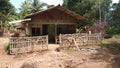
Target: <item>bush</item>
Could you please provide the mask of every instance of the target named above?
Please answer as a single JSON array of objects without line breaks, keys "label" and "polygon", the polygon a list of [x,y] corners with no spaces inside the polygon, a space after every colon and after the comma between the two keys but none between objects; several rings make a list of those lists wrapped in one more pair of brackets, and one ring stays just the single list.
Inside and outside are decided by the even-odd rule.
[{"label": "bush", "polygon": [[106,31],[106,34],[108,34],[104,37],[106,38],[110,38],[115,35],[120,35],[120,26],[119,28],[120,25],[112,25],[108,26],[108,27]]},{"label": "bush", "polygon": [[107,34],[103,37],[107,39],[109,38],[112,38],[112,35],[108,34]]}]

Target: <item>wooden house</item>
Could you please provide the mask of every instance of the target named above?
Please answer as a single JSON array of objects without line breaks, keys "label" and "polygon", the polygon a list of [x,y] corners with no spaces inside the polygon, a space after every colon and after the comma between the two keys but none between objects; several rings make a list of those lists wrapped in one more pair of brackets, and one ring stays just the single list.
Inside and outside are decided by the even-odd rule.
[{"label": "wooden house", "polygon": [[49,37],[49,41],[55,42],[55,38],[61,33],[62,34],[71,34],[76,32],[76,28],[77,22],[85,20],[85,18],[84,18],[81,16],[80,16],[77,14],[63,7],[58,5],[58,6],[53,7],[46,10],[41,11],[34,13],[31,14],[27,16],[25,16],[25,19],[31,19],[30,21],[26,21],[23,23],[26,27],[26,34],[32,36],[48,35]]}]

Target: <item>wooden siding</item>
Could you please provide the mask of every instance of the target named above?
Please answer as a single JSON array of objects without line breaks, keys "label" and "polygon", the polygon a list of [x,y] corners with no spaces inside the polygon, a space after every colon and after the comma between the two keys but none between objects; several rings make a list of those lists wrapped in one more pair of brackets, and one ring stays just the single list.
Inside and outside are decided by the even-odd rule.
[{"label": "wooden siding", "polygon": [[54,23],[58,22],[61,23],[59,22],[66,23],[76,23],[77,20],[73,17],[56,9],[50,11],[46,11],[46,13],[42,13],[31,17],[32,20],[30,21],[36,23],[36,24],[39,23],[44,23],[45,22],[50,23]]},{"label": "wooden siding", "polygon": [[[50,11],[55,10],[61,11],[61,12],[66,14],[67,15],[72,17],[78,21],[82,21],[86,19],[85,18],[71,11],[70,10],[59,5],[58,6],[52,7],[45,10],[36,12],[29,15],[25,16],[25,18],[30,18],[39,14],[44,14],[42,13],[48,14],[49,11],[52,15],[53,14],[57,12],[55,11],[54,13]],[[60,14],[59,13],[59,15],[60,15]]]}]

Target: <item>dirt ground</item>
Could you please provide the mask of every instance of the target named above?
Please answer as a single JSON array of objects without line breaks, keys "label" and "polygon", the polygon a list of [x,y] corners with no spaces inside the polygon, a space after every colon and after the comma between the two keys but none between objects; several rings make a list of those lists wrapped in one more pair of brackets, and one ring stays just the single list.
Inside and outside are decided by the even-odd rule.
[{"label": "dirt ground", "polygon": [[[77,50],[72,49],[65,51],[67,50],[58,50],[55,48],[57,48],[60,46],[56,44],[49,44],[49,50],[47,51],[40,51],[32,53],[13,55],[7,55],[5,51],[5,46],[8,45],[9,39],[7,38],[0,38],[0,68],[120,68],[120,53],[117,52],[109,49],[103,48],[102,48],[99,46],[87,46],[81,47],[80,51],[75,51]],[[109,40],[105,41],[103,42],[109,42]]]}]

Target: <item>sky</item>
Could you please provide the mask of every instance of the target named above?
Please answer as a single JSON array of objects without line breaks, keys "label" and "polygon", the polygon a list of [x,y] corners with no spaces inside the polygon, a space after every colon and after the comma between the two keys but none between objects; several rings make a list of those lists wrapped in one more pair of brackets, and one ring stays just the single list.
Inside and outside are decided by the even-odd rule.
[{"label": "sky", "polygon": [[[44,2],[48,4],[49,5],[55,5],[62,4],[64,2],[61,0],[41,0],[39,1]],[[22,3],[23,2],[26,0],[10,0],[10,2],[14,5],[16,9],[20,8],[20,6]],[[114,2],[112,3],[116,3],[120,0],[111,0]]]}]

